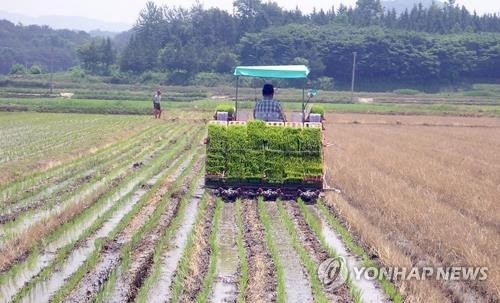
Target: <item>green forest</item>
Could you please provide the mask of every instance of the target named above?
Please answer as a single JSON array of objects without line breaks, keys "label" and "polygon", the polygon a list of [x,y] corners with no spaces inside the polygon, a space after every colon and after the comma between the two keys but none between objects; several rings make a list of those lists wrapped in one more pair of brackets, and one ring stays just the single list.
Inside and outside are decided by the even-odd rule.
[{"label": "green forest", "polygon": [[477,15],[451,0],[439,5],[435,3],[426,8],[421,4],[399,14],[394,10],[384,10],[379,0],[358,0],[354,7],[341,6],[305,14],[298,10],[285,10],[275,3],[258,0],[235,0],[232,13],[216,8],[205,9],[201,4],[188,9],[159,6],[149,1],[139,15],[133,29],[113,39],[95,39],[83,32],[57,31],[44,27],[14,25],[6,21],[0,22],[0,73],[30,72],[30,66],[38,63],[43,71],[65,70],[78,64],[86,73],[110,76],[113,83],[127,83],[154,79],[162,84],[174,84],[217,85],[231,80],[230,74],[235,65],[304,64],[311,68],[311,81],[321,89],[346,88],[351,80],[353,53],[357,53],[356,76],[361,89],[370,90],[393,89],[403,87],[427,88],[442,85],[459,85],[463,83],[496,82],[500,79],[500,17],[496,14]]}]

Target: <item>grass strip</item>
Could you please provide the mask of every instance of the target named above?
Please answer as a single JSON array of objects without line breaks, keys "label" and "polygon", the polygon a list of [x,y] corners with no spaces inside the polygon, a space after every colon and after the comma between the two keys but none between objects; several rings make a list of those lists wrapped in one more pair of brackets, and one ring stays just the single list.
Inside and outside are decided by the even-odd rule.
[{"label": "grass strip", "polygon": [[309,254],[302,244],[297,231],[295,228],[295,225],[291,218],[287,214],[282,201],[277,201],[278,210],[281,219],[292,240],[292,244],[294,248],[298,254],[308,274],[309,279],[313,291],[314,301],[323,303],[329,302],[323,290],[322,284],[317,276],[316,270],[318,265]]},{"label": "grass strip", "polygon": [[280,258],[276,247],[274,244],[272,237],[272,230],[269,216],[265,207],[265,203],[262,197],[259,197],[257,202],[258,206],[259,215],[264,228],[265,235],[266,239],[266,245],[272,257],[274,263],[276,267],[277,287],[277,302],[285,302],[286,298],[285,284],[284,277],[284,272],[283,265]]},{"label": "grass strip", "polygon": [[[297,201],[300,211],[306,222],[318,239],[321,245],[325,250],[330,258],[334,258],[338,256],[337,252],[332,248],[328,244],[322,232],[322,229],[320,224],[301,199],[298,199]],[[361,302],[361,291],[353,284],[352,279],[347,273],[343,272],[341,273],[347,275],[346,284],[348,288],[350,295],[354,302],[359,303]]]},{"label": "grass strip", "polygon": [[210,257],[210,262],[208,272],[206,276],[203,281],[203,285],[201,290],[196,298],[196,302],[200,303],[207,302],[213,286],[215,278],[216,268],[219,251],[219,247],[217,241],[217,236],[219,229],[219,225],[221,213],[222,205],[223,203],[221,199],[217,199],[216,202],[213,220],[213,227],[209,239],[209,243],[211,252]]},{"label": "grass strip", "polygon": [[[379,265],[372,260],[370,258],[363,248],[357,244],[349,232],[331,212],[327,208],[324,203],[321,199],[319,199],[317,205],[318,208],[325,218],[327,222],[341,237],[348,250],[359,256],[362,260],[363,266],[368,267],[374,267],[379,268]],[[393,284],[382,276],[377,279],[378,280],[384,292],[389,298],[392,302],[398,303],[403,302],[401,295]]]},{"label": "grass strip", "polygon": [[239,261],[239,279],[238,292],[239,290],[237,301],[239,303],[245,303],[246,292],[248,284],[248,259],[246,250],[244,244],[244,228],[242,216],[242,209],[241,200],[237,199],[235,203],[236,209],[236,220],[237,230],[236,241],[238,253]]}]

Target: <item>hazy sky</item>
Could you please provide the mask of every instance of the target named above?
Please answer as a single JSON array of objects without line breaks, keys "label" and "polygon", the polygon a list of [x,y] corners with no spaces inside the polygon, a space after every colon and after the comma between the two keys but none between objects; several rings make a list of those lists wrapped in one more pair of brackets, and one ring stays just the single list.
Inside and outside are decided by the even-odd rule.
[{"label": "hazy sky", "polygon": [[[123,22],[131,24],[135,22],[138,12],[144,7],[147,0],[0,0],[0,10],[32,16],[53,15],[78,16],[100,19],[104,21]],[[313,7],[327,9],[333,5],[337,8],[340,3],[350,6],[355,4],[356,0],[275,0],[280,6],[291,10],[297,6],[304,12],[310,12]],[[457,0],[457,4],[464,5],[471,11],[475,9],[479,13],[487,13],[500,12],[500,1],[496,0]],[[231,11],[233,0],[199,0],[206,8],[213,7],[217,7]],[[162,5],[190,7],[196,0],[170,0],[168,1],[153,1],[158,4]]]}]

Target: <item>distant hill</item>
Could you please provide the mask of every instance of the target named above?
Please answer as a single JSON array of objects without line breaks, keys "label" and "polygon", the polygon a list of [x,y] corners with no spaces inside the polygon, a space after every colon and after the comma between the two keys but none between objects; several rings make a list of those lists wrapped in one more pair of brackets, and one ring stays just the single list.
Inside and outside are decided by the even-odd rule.
[{"label": "distant hill", "polygon": [[29,67],[34,64],[41,65],[44,70],[50,70],[51,68],[55,71],[65,70],[79,63],[76,50],[83,44],[91,40],[91,36],[87,33],[83,31],[59,30],[55,30],[47,26],[32,25],[28,26],[16,25],[9,21],[5,20],[0,20],[0,74],[8,73],[12,65],[18,63]]},{"label": "distant hill", "polygon": [[52,28],[57,29],[61,29],[82,30],[88,32],[98,30],[108,32],[119,32],[128,30],[133,26],[130,24],[104,21],[100,20],[76,16],[43,16],[35,17],[6,12],[0,10],[0,19],[6,19],[16,24],[21,23],[24,25],[29,25],[33,24],[40,25],[47,25]]},{"label": "distant hill", "polygon": [[388,1],[381,1],[382,6],[387,10],[391,10],[394,8],[398,14],[404,12],[405,9],[408,9],[409,12],[413,7],[419,3],[422,3],[424,7],[430,7],[434,1],[437,5],[441,6],[443,2],[436,0],[390,0]]}]

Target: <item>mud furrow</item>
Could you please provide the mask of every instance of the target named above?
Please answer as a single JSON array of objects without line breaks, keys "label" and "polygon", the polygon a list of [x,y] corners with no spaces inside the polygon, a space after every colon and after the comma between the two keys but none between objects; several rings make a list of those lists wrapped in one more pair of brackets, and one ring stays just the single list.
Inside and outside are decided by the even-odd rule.
[{"label": "mud furrow", "polygon": [[170,290],[173,279],[177,268],[188,241],[188,235],[192,232],[196,219],[197,213],[203,193],[203,189],[199,189],[187,206],[183,216],[180,220],[180,225],[172,239],[170,244],[160,257],[160,261],[158,264],[158,273],[159,277],[157,281],[153,282],[153,285],[149,291],[146,302],[165,302],[169,301],[171,293]]},{"label": "mud furrow", "polygon": [[[321,226],[321,232],[328,246],[336,252],[340,256],[344,257],[346,260],[346,265],[348,266],[349,274],[351,278],[355,277],[353,266],[355,266],[359,268],[363,266],[361,258],[347,251],[342,239],[328,224],[322,213],[317,209],[316,205],[308,205],[307,207]],[[386,295],[385,295],[376,281],[366,279],[363,277],[359,280],[352,279],[352,283],[361,291],[361,298],[362,302],[387,302],[389,301]]]},{"label": "mud furrow", "polygon": [[190,260],[188,269],[183,284],[183,291],[179,299],[179,302],[194,302],[203,285],[203,280],[207,273],[210,260],[211,250],[208,241],[209,236],[213,227],[212,221],[214,216],[215,206],[215,199],[211,196],[204,215],[202,224],[195,227],[194,234],[194,244],[190,253]]},{"label": "mud furrow", "polygon": [[217,261],[216,274],[216,278],[214,287],[210,302],[236,302],[238,294],[238,284],[239,280],[238,271],[238,265],[239,261],[238,252],[236,245],[236,238],[237,230],[235,218],[236,217],[235,204],[233,203],[223,203],[221,218],[220,230],[218,234],[217,241],[219,248],[219,257]]},{"label": "mud furrow", "polygon": [[246,296],[246,301],[251,302],[276,302],[276,295],[277,282],[275,274],[276,270],[271,256],[265,244],[265,234],[259,216],[257,209],[257,201],[247,200],[242,201],[243,211],[243,219],[245,228],[244,233],[245,246],[247,251],[249,272],[249,278]]},{"label": "mud furrow", "polygon": [[[107,241],[100,255],[97,263],[84,277],[77,286],[64,300],[64,302],[88,302],[93,301],[96,295],[102,288],[109,278],[111,273],[121,262],[121,249],[132,240],[133,235],[143,226],[146,222],[142,222],[142,224],[134,225],[129,225],[123,230],[113,239]],[[172,199],[161,216],[161,218],[170,219],[174,216],[178,206],[179,199],[172,194]],[[178,173],[186,168],[187,164],[191,159],[187,159],[178,171]],[[142,208],[138,215],[141,216]]]},{"label": "mud furrow", "polygon": [[311,286],[307,276],[307,272],[302,265],[300,258],[294,249],[293,245],[285,227],[280,219],[276,203],[272,202],[266,203],[266,208],[270,219],[272,230],[273,240],[277,248],[278,254],[283,265],[286,297],[286,302],[295,302],[299,303],[306,302],[313,302],[313,296]]},{"label": "mud furrow", "polygon": [[[301,213],[299,207],[295,201],[284,202],[284,204],[286,211],[294,223],[302,244],[308,252],[310,256],[314,259],[317,266],[329,257],[328,253],[322,246],[319,240],[310,228]],[[324,291],[330,301],[339,302],[352,302],[346,285],[342,285],[334,290],[334,294],[331,290],[324,288]]]}]

